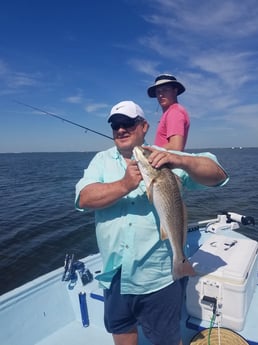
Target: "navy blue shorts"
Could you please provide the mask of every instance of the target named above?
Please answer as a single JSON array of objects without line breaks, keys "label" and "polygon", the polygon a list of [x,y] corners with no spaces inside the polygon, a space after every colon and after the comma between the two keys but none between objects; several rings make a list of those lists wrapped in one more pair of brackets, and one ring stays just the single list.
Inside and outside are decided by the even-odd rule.
[{"label": "navy blue shorts", "polygon": [[104,320],[107,331],[114,334],[122,334],[130,332],[135,326],[140,325],[146,337],[154,344],[160,344],[165,345],[178,344],[181,338],[180,325],[181,310],[183,295],[183,281],[176,281],[168,286],[156,292],[142,295],[134,295],[130,294],[120,295],[120,272],[114,276],[110,289],[104,289]]}]

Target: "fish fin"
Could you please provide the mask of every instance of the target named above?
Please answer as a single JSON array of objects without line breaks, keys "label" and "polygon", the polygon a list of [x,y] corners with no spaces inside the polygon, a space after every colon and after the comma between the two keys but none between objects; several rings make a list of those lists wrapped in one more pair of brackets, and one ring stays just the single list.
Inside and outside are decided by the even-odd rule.
[{"label": "fish fin", "polygon": [[149,185],[146,189],[147,196],[150,203],[153,203],[153,187],[155,182],[155,178],[153,179],[152,179]]},{"label": "fish fin", "polygon": [[184,258],[183,260],[175,262],[173,262],[173,272],[172,272],[174,280],[180,279],[186,276],[194,276],[197,274],[191,264],[187,259],[188,258]]},{"label": "fish fin", "polygon": [[146,191],[147,197],[150,203],[153,203],[153,200],[151,190],[148,188],[146,188]]},{"label": "fish fin", "polygon": [[182,184],[181,180],[178,175],[174,174],[176,180],[180,193],[182,192]]},{"label": "fish fin", "polygon": [[[188,215],[187,208],[185,204],[182,199],[182,203],[183,221],[183,230],[184,228],[183,237],[183,245],[185,245],[187,237],[188,225]],[[182,192],[182,183],[180,177],[175,174],[174,173],[176,181],[181,195]]]},{"label": "fish fin", "polygon": [[184,202],[182,200],[183,214],[183,224],[184,228],[183,237],[183,245],[187,244],[186,243],[187,238],[188,224],[188,215],[187,208]]},{"label": "fish fin", "polygon": [[168,238],[167,233],[162,226],[161,224],[160,229],[160,236],[162,241],[166,240]]}]

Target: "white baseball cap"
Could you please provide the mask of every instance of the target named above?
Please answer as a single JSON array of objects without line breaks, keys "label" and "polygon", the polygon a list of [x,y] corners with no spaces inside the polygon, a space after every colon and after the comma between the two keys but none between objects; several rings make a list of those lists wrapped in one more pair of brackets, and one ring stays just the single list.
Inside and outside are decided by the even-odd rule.
[{"label": "white baseball cap", "polygon": [[137,104],[132,101],[122,101],[112,107],[110,114],[108,117],[108,122],[111,122],[111,117],[118,115],[126,116],[132,119],[134,119],[138,117],[145,118],[144,113],[141,107]]}]

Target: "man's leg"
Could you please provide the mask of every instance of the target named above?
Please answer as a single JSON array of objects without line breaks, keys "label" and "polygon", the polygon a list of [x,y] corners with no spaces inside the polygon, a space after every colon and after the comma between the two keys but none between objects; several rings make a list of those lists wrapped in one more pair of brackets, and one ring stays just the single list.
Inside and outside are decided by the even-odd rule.
[{"label": "man's leg", "polygon": [[129,333],[121,334],[112,334],[113,336],[114,341],[115,345],[137,345],[138,339],[138,333],[136,328]]},{"label": "man's leg", "polygon": [[152,293],[140,296],[136,296],[138,308],[134,309],[135,314],[142,328],[143,332],[153,345],[183,345],[180,343],[181,337],[180,323],[183,291],[179,281],[175,281],[175,282],[166,287]]},{"label": "man's leg", "polygon": [[107,331],[112,334],[115,345],[137,345],[138,339],[138,331],[136,325],[137,321],[133,314],[131,310],[130,303],[130,295],[121,295],[120,290],[120,272],[117,272],[112,281],[110,289],[104,290],[104,318],[105,326]]}]

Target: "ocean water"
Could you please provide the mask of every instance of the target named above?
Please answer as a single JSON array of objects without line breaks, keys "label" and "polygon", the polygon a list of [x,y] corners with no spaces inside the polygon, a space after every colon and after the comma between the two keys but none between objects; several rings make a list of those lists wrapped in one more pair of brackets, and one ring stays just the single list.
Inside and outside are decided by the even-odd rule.
[{"label": "ocean water", "polygon": [[[83,213],[75,210],[74,205],[75,185],[82,175],[84,169],[95,154],[94,152],[82,153],[76,152],[72,153],[34,153],[0,154],[0,278],[0,294],[19,286],[28,281],[63,265],[65,253],[74,253],[77,259],[98,251],[96,242],[93,212]],[[230,175],[230,182],[222,188],[210,188],[204,191],[190,191],[185,194],[185,201],[188,208],[189,222],[193,222],[206,219],[214,218],[222,211],[230,211],[253,217],[258,225],[258,148],[212,149],[208,150],[216,155],[219,160]],[[244,233],[253,239],[258,240],[258,226],[242,226],[240,232]],[[201,152],[196,150],[192,152]]]}]

